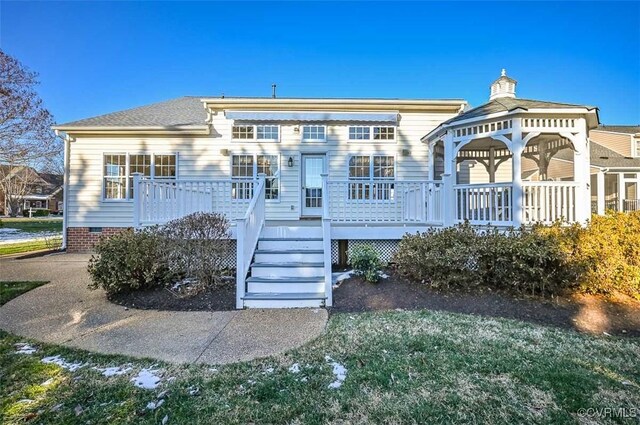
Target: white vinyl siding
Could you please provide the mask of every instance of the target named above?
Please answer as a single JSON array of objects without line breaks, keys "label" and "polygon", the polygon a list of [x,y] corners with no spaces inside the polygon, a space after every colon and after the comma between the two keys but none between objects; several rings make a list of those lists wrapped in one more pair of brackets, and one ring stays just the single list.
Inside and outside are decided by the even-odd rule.
[{"label": "white vinyl siding", "polygon": [[[70,166],[71,170],[68,195],[68,218],[70,227],[128,227],[132,225],[133,209],[132,202],[103,202],[103,152],[140,154],[165,153],[177,152],[176,176],[181,179],[229,179],[231,175],[231,155],[241,154],[254,155],[279,155],[278,202],[267,202],[266,212],[268,220],[295,220],[300,217],[301,201],[301,154],[325,154],[329,179],[348,180],[348,160],[351,155],[383,155],[395,157],[395,178],[411,180],[428,179],[428,147],[419,140],[439,124],[456,114],[400,111],[401,119],[395,129],[395,142],[352,143],[348,136],[349,123],[326,123],[325,128],[325,143],[301,143],[303,123],[284,123],[279,126],[279,143],[271,145],[268,150],[254,140],[237,140],[232,137],[233,122],[225,118],[223,113],[212,115],[212,131],[210,136],[167,136],[161,137],[127,136],[76,137],[71,144]],[[288,159],[292,158],[292,167],[288,166]]]}]

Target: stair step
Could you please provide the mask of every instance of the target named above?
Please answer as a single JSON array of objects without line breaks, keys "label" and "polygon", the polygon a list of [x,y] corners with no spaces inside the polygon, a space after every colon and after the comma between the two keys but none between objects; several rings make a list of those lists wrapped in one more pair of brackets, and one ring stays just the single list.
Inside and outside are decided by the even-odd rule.
[{"label": "stair step", "polygon": [[291,238],[322,237],[322,228],[320,224],[313,226],[265,226],[262,231],[261,236],[272,238]]},{"label": "stair step", "polygon": [[255,262],[260,263],[264,262],[269,263],[285,263],[324,262],[324,250],[311,250],[299,249],[279,250],[275,249],[273,250],[255,250]]},{"label": "stair step", "polygon": [[287,263],[281,263],[263,262],[258,263],[253,263],[250,267],[261,267],[266,268],[270,267],[287,268],[295,268],[316,267],[324,267],[324,262],[309,262]]},{"label": "stair step", "polygon": [[324,263],[320,262],[314,263],[253,263],[251,266],[251,275],[255,277],[315,277],[322,276],[324,272]]},{"label": "stair step", "polygon": [[247,292],[243,298],[245,300],[323,300],[327,298],[324,292],[304,293],[299,292],[295,293],[275,293],[271,292],[265,293]]},{"label": "stair step", "polygon": [[260,238],[258,241],[258,250],[277,250],[281,251],[288,250],[319,250],[323,249],[323,242],[322,238],[309,238],[305,239],[299,238]]},{"label": "stair step", "polygon": [[253,277],[247,278],[247,291],[253,293],[306,293],[323,291],[325,286],[324,278],[322,276],[314,277],[299,277],[295,278],[289,277]]}]

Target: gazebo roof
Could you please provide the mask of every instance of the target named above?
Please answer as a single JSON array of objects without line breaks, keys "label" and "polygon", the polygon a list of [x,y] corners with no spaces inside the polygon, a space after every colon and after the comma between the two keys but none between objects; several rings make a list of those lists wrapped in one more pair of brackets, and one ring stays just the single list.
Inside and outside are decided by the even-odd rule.
[{"label": "gazebo roof", "polygon": [[584,105],[562,103],[516,98],[504,97],[492,100],[484,104],[462,113],[455,117],[444,122],[443,125],[449,125],[461,121],[500,112],[510,112],[519,109],[525,110],[536,109],[570,109],[581,108],[589,110],[597,110],[597,107]]}]

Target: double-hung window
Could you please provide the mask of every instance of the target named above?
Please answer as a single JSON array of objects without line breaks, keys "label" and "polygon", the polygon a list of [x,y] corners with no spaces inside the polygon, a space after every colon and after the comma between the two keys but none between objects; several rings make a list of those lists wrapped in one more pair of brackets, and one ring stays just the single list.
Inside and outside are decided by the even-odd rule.
[{"label": "double-hung window", "polygon": [[231,178],[236,181],[232,183],[232,199],[250,199],[253,194],[252,188],[254,183],[249,180],[254,180],[260,172],[265,174],[265,198],[269,200],[279,200],[279,155],[253,154],[237,154],[232,156]]},{"label": "double-hung window", "polygon": [[349,140],[360,141],[366,141],[370,140],[379,141],[394,141],[396,129],[394,126],[349,126],[348,130],[349,132]]},{"label": "double-hung window", "polygon": [[232,128],[232,139],[235,140],[260,141],[279,141],[279,126],[270,124],[271,125],[234,125]]},{"label": "double-hung window", "polygon": [[108,200],[124,200],[133,199],[133,173],[141,173],[143,177],[152,178],[175,179],[177,172],[177,161],[176,154],[150,154],[146,153],[140,154],[108,153],[103,155],[103,199]]},{"label": "double-hung window", "polygon": [[350,180],[348,197],[352,200],[393,200],[394,196],[395,160],[394,156],[382,155],[355,155],[350,157],[348,167],[348,175]]},{"label": "double-hung window", "polygon": [[326,129],[324,125],[302,125],[302,140],[305,142],[326,142]]}]

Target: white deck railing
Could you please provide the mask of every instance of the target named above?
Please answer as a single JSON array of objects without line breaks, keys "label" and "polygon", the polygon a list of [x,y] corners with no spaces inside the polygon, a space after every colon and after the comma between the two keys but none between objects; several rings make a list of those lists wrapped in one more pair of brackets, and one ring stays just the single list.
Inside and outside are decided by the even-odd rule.
[{"label": "white deck railing", "polygon": [[454,185],[455,209],[455,220],[459,222],[468,221],[472,224],[476,224],[485,225],[489,224],[498,225],[511,225],[513,220],[512,213],[512,183],[490,183],[488,184],[476,184]]},{"label": "white deck railing", "polygon": [[528,223],[533,222],[552,223],[556,221],[573,222],[576,220],[576,191],[578,184],[574,182],[568,182],[542,181],[540,182],[523,182],[523,222]]},{"label": "white deck railing", "polygon": [[134,176],[134,227],[166,223],[171,220],[182,217],[195,212],[214,212],[222,214],[231,221],[244,216],[252,199],[255,180],[248,179],[204,180],[190,180],[150,179]]},{"label": "white deck railing", "polygon": [[236,267],[236,283],[237,287],[236,294],[236,308],[240,309],[243,308],[243,300],[246,290],[246,278],[255,250],[261,232],[265,222],[265,175],[261,173],[253,191],[253,195],[244,216],[236,220],[236,252],[237,256]]},{"label": "white deck railing", "polygon": [[328,215],[333,223],[355,223],[428,224],[440,224],[442,220],[442,182],[431,181],[385,180],[376,181],[362,180],[328,180],[327,185]]}]

